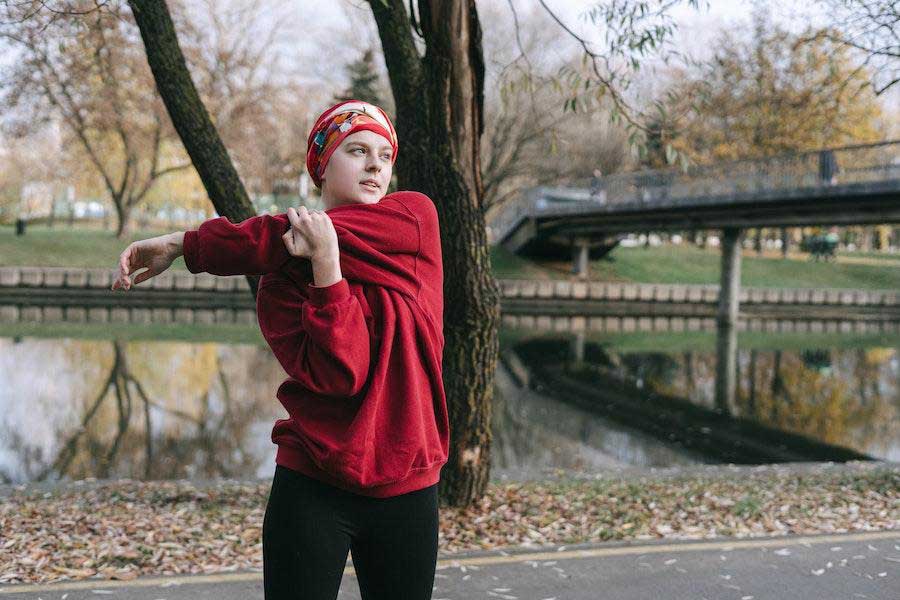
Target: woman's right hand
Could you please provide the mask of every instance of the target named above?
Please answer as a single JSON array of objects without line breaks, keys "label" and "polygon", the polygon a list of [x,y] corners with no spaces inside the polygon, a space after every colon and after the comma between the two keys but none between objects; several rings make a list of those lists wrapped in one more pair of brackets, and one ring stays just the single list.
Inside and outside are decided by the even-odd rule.
[{"label": "woman's right hand", "polygon": [[[121,253],[118,263],[118,273],[116,279],[110,289],[128,291],[131,287],[165,271],[181,253],[183,232],[179,232],[133,242]],[[134,272],[145,267],[149,269],[133,277]]]}]

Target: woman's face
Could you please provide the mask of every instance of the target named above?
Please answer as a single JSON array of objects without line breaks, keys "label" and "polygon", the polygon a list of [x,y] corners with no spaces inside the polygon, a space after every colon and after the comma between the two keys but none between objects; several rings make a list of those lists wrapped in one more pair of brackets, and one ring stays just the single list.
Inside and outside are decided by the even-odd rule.
[{"label": "woman's face", "polygon": [[[372,131],[365,130],[355,132],[346,137],[334,151],[329,159],[322,177],[322,197],[326,209],[346,204],[359,203],[369,204],[378,202],[385,194],[392,175],[392,147],[386,138]],[[375,185],[366,183],[373,181]]]}]

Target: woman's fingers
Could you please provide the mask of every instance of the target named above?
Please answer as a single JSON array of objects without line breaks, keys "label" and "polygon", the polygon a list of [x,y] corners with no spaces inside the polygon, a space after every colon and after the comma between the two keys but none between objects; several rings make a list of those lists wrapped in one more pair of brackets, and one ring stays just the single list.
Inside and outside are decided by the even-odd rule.
[{"label": "woman's fingers", "polygon": [[159,237],[133,242],[122,252],[119,258],[116,278],[111,287],[112,290],[128,290],[133,286],[141,283],[165,271],[171,264],[173,259],[167,245],[167,236],[157,236]]},{"label": "woman's fingers", "polygon": [[292,226],[296,227],[301,225],[305,219],[309,217],[309,213],[308,209],[304,206],[300,206],[298,210],[291,207],[288,208],[287,213],[289,220]]},{"label": "woman's fingers", "polygon": [[144,273],[134,276],[135,272],[150,265],[144,264],[146,260],[143,256],[137,243],[132,243],[120,255],[117,278],[113,285],[112,289],[118,289],[129,290],[132,286],[145,280],[148,277],[140,277],[146,274]]},{"label": "woman's fingers", "polygon": [[297,208],[289,207],[286,212],[291,225],[290,229],[281,237],[289,253],[293,256],[310,257],[315,249],[321,245],[323,237],[328,237],[329,229],[333,230],[329,217],[324,211],[316,210],[311,210],[304,206]]},{"label": "woman's fingers", "polygon": [[134,285],[136,285],[158,274],[158,273],[151,269],[147,270],[137,275],[134,279]]},{"label": "woman's fingers", "polygon": [[118,263],[118,271],[116,279],[112,285],[112,290],[124,289],[127,290],[130,286],[130,282],[128,275],[131,271],[129,263],[130,254],[132,250],[132,245],[130,245],[120,255]]}]

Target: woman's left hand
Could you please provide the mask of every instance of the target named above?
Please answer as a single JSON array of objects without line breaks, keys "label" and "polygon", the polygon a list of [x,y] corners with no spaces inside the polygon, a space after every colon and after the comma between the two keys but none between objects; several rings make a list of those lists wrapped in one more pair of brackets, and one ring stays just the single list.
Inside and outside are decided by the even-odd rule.
[{"label": "woman's left hand", "polygon": [[338,242],[336,232],[330,218],[324,211],[316,210],[308,210],[304,205],[298,209],[288,207],[287,214],[292,227],[281,237],[290,255],[298,257],[304,257],[314,260],[323,260],[338,257]]}]

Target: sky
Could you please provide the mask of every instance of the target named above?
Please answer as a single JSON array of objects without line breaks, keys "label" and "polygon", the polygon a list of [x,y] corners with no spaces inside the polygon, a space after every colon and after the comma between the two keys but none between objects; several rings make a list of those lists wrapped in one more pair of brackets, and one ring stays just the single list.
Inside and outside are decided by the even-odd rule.
[{"label": "sky", "polygon": [[[330,90],[343,88],[347,83],[343,66],[360,55],[357,49],[370,45],[380,51],[380,44],[367,0],[339,0],[335,3],[318,0],[289,0],[285,2],[276,2],[270,18],[282,22],[281,55],[290,72],[307,85],[322,85]],[[694,9],[684,0],[672,13],[677,26],[672,45],[696,59],[707,58],[716,36],[724,29],[748,27],[755,0],[702,0],[703,8]],[[822,19],[820,5],[814,0],[756,0],[764,3],[776,22],[797,31],[807,24]],[[599,40],[596,27],[582,17],[585,12],[600,0],[545,0],[546,4],[571,28],[587,39]],[[477,4],[483,15],[492,7],[504,18],[512,18],[508,4],[510,0],[478,0]],[[884,99],[887,110],[900,110],[900,85]],[[512,0],[520,15],[535,7],[540,8],[536,0]],[[571,52],[578,47],[559,29],[560,48]],[[0,65],[14,58],[14,53],[0,52]],[[547,28],[559,28],[548,15]],[[229,0],[238,4],[246,0]]]},{"label": "sky", "polygon": [[[691,33],[686,39],[695,40],[698,48],[702,48],[706,37],[727,24],[749,18],[753,3],[746,0],[707,0],[708,6],[698,10],[688,6],[686,1],[672,12],[680,30]],[[344,10],[349,7],[369,14],[367,4],[364,0],[342,0],[338,2],[325,4],[311,0],[292,0],[298,13],[304,21],[325,21],[327,28],[342,26]],[[545,0],[547,6],[565,21],[567,25],[583,36],[589,36],[591,31],[590,23],[581,17],[588,9],[597,4],[597,0]],[[812,1],[783,0],[771,9],[779,18],[787,20],[801,14],[814,14]],[[517,10],[524,11],[527,7],[538,4],[535,0],[513,0]],[[508,0],[479,0],[478,7],[490,5],[508,6]]]},{"label": "sky", "polygon": [[[775,21],[790,30],[799,32],[809,24],[826,25],[820,2],[811,0],[701,0],[702,8],[695,9],[685,0],[671,12],[677,27],[672,42],[674,46],[698,60],[708,58],[715,39],[724,28],[747,28],[749,24],[754,5],[758,2],[763,5]],[[351,28],[354,32],[351,37],[363,39],[381,49],[372,25],[371,13],[366,0],[341,0],[331,3],[323,3],[317,0],[291,0],[295,15],[303,22],[317,24],[319,29],[329,35],[341,30]],[[546,4],[572,29],[587,39],[600,40],[595,28],[583,15],[588,9],[597,4],[599,0],[545,0]],[[900,111],[900,86],[895,86],[893,90],[881,98],[886,109]],[[320,53],[323,44],[327,46],[330,39],[312,36],[298,41],[301,47],[306,43],[313,45],[307,52],[314,56]],[[509,14],[508,0],[477,0],[479,10],[492,5]],[[343,76],[341,72],[319,65],[320,70],[312,76],[326,79]],[[537,0],[512,0],[520,14],[537,5]],[[570,44],[574,48],[574,41],[566,39],[566,34],[560,29],[561,44]],[[347,8],[358,17],[355,23],[347,21]],[[558,27],[548,16],[547,27]]]}]

